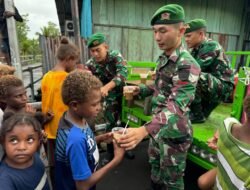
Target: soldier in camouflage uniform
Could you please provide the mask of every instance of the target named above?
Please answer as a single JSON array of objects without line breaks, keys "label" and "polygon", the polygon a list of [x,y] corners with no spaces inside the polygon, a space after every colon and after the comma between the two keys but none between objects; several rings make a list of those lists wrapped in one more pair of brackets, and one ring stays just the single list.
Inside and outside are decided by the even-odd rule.
[{"label": "soldier in camouflage uniform", "polygon": [[226,56],[223,49],[219,43],[213,40],[206,38],[206,21],[202,19],[194,19],[187,23],[188,27],[185,33],[185,38],[188,48],[192,48],[191,54],[196,60],[199,64],[201,68],[201,73],[199,81],[197,87],[195,98],[191,105],[191,111],[190,118],[192,123],[201,123],[205,121],[205,120],[216,106],[223,100],[228,99],[231,94],[233,90],[234,85],[233,80],[233,72],[230,66],[229,61]]},{"label": "soldier in camouflage uniform", "polygon": [[134,95],[138,94],[144,97],[153,94],[152,103],[152,108],[153,116],[151,121],[138,128],[129,128],[127,134],[119,140],[120,146],[130,149],[134,148],[142,139],[148,135],[150,136],[150,140],[148,153],[151,166],[151,188],[154,190],[176,190],[184,189],[183,177],[186,164],[187,151],[192,142],[192,132],[191,123],[189,119],[189,107],[195,95],[195,91],[200,72],[200,68],[198,64],[188,51],[183,48],[181,41],[185,31],[184,18],[184,11],[182,7],[176,4],[171,4],[162,7],[156,11],[152,18],[151,23],[153,27],[155,39],[160,49],[164,51],[159,58],[156,70],[156,78],[153,85],[147,86],[142,84],[139,86],[128,86],[124,87],[124,91],[129,88],[134,90]]},{"label": "soldier in camouflage uniform", "polygon": [[[104,116],[108,123],[107,127],[107,131],[111,131],[113,127],[117,126],[117,122],[120,118],[121,109],[123,92],[123,87],[125,83],[127,76],[127,66],[126,68],[127,63],[119,51],[113,50],[109,50],[107,43],[106,45],[106,40],[105,36],[101,33],[97,33],[92,35],[88,41],[88,47],[90,51],[91,59],[87,61],[86,66],[93,74],[100,79],[104,86],[101,89],[102,96],[104,97]],[[107,149],[108,155],[104,162],[107,162],[113,158],[113,143],[107,145]]]}]

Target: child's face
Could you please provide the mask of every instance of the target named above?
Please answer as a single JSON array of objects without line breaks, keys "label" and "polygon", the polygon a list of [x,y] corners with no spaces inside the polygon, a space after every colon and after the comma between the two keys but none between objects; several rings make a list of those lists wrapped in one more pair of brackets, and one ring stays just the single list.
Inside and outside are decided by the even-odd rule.
[{"label": "child's face", "polygon": [[24,124],[20,124],[15,126],[12,131],[8,132],[5,137],[4,142],[4,147],[6,154],[6,158],[5,160],[9,166],[16,168],[25,168],[31,166],[33,162],[33,156],[34,154],[37,150],[39,146],[40,142],[38,132],[36,132],[32,126]]},{"label": "child's face", "polygon": [[83,103],[79,103],[77,106],[76,111],[78,113],[75,113],[81,117],[87,118],[91,118],[96,117],[101,110],[101,91],[99,90],[94,90],[87,96],[89,96],[87,101]]},{"label": "child's face", "polygon": [[7,106],[11,107],[15,109],[21,109],[25,107],[27,102],[27,96],[26,91],[24,87],[25,86],[22,86],[18,87],[10,87],[8,90],[8,95],[6,99],[6,102]]}]

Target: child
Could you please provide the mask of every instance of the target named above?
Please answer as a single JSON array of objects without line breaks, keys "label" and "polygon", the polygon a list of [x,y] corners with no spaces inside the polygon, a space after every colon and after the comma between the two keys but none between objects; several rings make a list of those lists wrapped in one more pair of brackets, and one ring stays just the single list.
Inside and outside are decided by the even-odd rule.
[{"label": "child", "polygon": [[[243,108],[246,120],[244,124],[240,124],[240,122],[233,118],[228,118],[224,120],[224,127],[219,129],[219,136],[217,146],[218,150],[217,151],[218,160],[217,165],[217,169],[213,169],[202,175],[199,179],[198,183],[201,189],[212,189],[214,183],[218,189],[228,189],[232,190],[237,189],[250,189],[250,174],[249,176],[250,166],[249,164],[250,160],[250,96],[246,96],[244,100],[244,106]],[[213,147],[217,147],[214,144]],[[212,141],[215,142],[214,138]]]},{"label": "child", "polygon": [[[15,71],[15,68],[4,64],[0,64],[0,78],[5,75],[13,75]],[[0,100],[0,129],[1,127],[2,120],[3,114],[3,110],[4,110],[6,105],[2,102]]]},{"label": "child", "polygon": [[48,152],[49,162],[50,166],[54,166],[54,158],[55,141],[57,129],[58,127],[59,121],[63,113],[67,110],[67,106],[63,102],[61,96],[61,87],[64,80],[70,71],[74,70],[76,65],[79,61],[79,51],[77,47],[73,44],[69,42],[68,38],[63,37],[61,40],[61,43],[56,53],[57,63],[53,69],[44,75],[41,82],[42,102],[42,113],[52,112],[54,115],[53,119],[45,125],[45,131],[48,136],[47,149],[48,147],[47,154]]},{"label": "child", "polygon": [[74,71],[67,76],[62,87],[62,97],[63,101],[69,108],[61,118],[57,134],[56,142],[55,163],[56,168],[55,169],[56,177],[55,175],[56,190],[68,189],[73,190],[84,190],[95,189],[95,184],[110,170],[120,163],[124,154],[124,150],[120,148],[114,143],[114,156],[113,160],[103,167],[96,171],[97,165],[98,165],[99,155],[97,145],[98,142],[110,139],[112,136],[111,132],[98,136],[95,138],[93,133],[89,127],[86,120],[97,116],[98,113],[101,109],[101,82],[94,76],[88,72],[78,71]]},{"label": "child", "polygon": [[48,122],[54,116],[49,112],[47,112],[45,116],[41,113],[36,111],[32,106],[27,103],[28,101],[26,90],[23,84],[22,80],[13,75],[7,75],[0,78],[0,101],[5,103],[6,107],[4,111],[5,113],[9,112],[16,113],[20,113],[27,112],[32,113],[37,115],[37,117],[43,117],[42,120],[43,118],[42,124]]},{"label": "child", "polygon": [[[4,113],[31,113],[37,117],[41,123],[42,125],[49,121],[53,118],[53,114],[49,113],[49,112],[45,115],[40,112],[35,112],[37,111],[31,107],[33,106],[28,105],[27,102],[27,97],[25,88],[21,79],[18,78],[13,75],[5,75],[7,76],[2,76],[0,79],[0,101],[2,101],[6,106]],[[46,157],[41,155],[43,160],[44,161],[48,159]],[[2,155],[1,152],[1,148],[0,151],[0,160]],[[43,150],[43,146],[42,149],[40,150]]]},{"label": "child", "polygon": [[42,139],[42,132],[41,127],[38,121],[33,117],[29,114],[25,113],[17,113],[19,114],[14,114],[4,120],[0,133],[0,141],[4,148],[5,154],[3,160],[0,164],[0,183],[2,188],[6,190],[35,190],[33,189],[50,190],[48,183],[47,177],[44,166],[37,153]]}]

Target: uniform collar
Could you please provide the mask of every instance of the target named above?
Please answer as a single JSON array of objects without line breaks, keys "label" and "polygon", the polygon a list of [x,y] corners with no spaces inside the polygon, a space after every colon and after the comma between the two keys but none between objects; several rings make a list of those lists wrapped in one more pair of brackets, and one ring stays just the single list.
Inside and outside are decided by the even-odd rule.
[{"label": "uniform collar", "polygon": [[168,56],[164,53],[161,54],[159,58],[161,60],[168,60],[168,61],[170,60],[174,62],[177,62],[178,58],[180,54],[184,49],[184,46],[181,44],[179,47],[174,50],[170,56]]}]

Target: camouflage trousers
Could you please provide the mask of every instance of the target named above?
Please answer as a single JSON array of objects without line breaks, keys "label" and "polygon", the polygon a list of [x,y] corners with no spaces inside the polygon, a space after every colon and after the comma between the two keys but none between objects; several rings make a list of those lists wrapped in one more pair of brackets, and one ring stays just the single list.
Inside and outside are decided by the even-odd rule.
[{"label": "camouflage trousers", "polygon": [[113,127],[115,127],[117,125],[117,121],[119,120],[121,116],[122,102],[122,95],[120,96],[116,96],[112,94],[109,94],[106,98],[105,96],[104,105],[104,115],[105,119],[108,124],[106,130],[107,131],[111,131]]},{"label": "camouflage trousers", "polygon": [[208,73],[204,73],[202,72],[199,80],[197,86],[195,97],[191,105],[191,111],[197,113],[202,111],[207,118],[209,115],[216,106],[222,101],[228,98],[231,94],[233,90],[233,84],[219,80],[219,79]]},{"label": "camouflage trousers", "polygon": [[168,190],[184,190],[184,185],[183,178],[186,165],[187,152],[192,142],[192,131],[191,124],[188,117],[179,117],[175,115],[168,119],[168,123],[162,127],[158,133],[154,138],[150,138],[148,153],[149,155],[149,162],[151,165],[151,178],[153,186],[151,187],[155,190],[161,189]]}]

